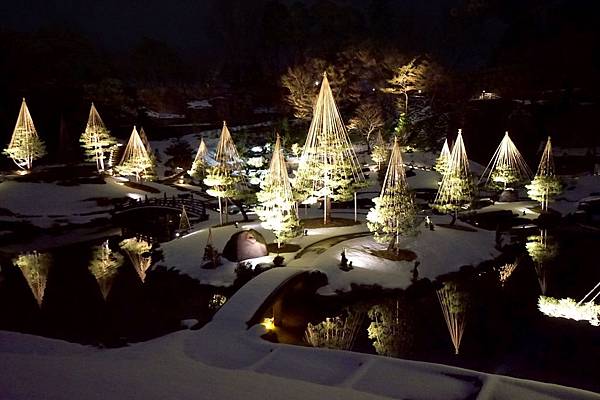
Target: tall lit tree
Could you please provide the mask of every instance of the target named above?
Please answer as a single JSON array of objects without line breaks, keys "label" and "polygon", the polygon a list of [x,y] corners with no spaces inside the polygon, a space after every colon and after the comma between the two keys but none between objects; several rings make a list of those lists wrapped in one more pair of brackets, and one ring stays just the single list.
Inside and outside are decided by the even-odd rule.
[{"label": "tall lit tree", "polygon": [[490,162],[481,177],[479,182],[485,184],[494,188],[498,187],[504,189],[513,185],[521,184],[527,181],[531,178],[531,171],[527,165],[523,157],[510,138],[508,132],[506,132],[500,144],[496,150]]},{"label": "tall lit tree", "polygon": [[324,223],[329,222],[331,215],[331,200],[349,201],[358,188],[364,185],[365,179],[347,132],[335,103],[327,77],[324,72],[320,91],[314,108],[313,117],[302,154],[299,163],[294,186],[301,200],[314,203],[321,197],[324,202]]},{"label": "tall lit tree", "polygon": [[51,255],[44,253],[39,253],[36,251],[20,255],[12,261],[19,267],[29,286],[39,306],[42,304],[45,291],[49,268],[51,263]]},{"label": "tall lit tree", "polygon": [[416,212],[413,199],[407,184],[400,147],[396,137],[394,143],[390,157],[388,168],[384,179],[380,196],[373,199],[375,205],[369,212],[367,216],[367,225],[371,232],[373,232],[376,240],[385,243],[389,243],[389,250],[395,248],[398,250],[399,237],[404,234],[415,234]]},{"label": "tall lit tree", "polygon": [[185,208],[185,205],[182,205],[182,210],[180,214],[179,231],[184,232],[189,231],[191,228],[191,224]]},{"label": "tall lit tree", "polygon": [[534,178],[529,185],[525,185],[528,190],[528,195],[532,200],[539,201],[541,204],[542,211],[547,211],[549,201],[562,192],[562,186],[560,181],[555,174],[554,165],[551,142],[551,138],[548,137],[541,159],[538,169]]},{"label": "tall lit tree", "polygon": [[206,173],[207,165],[207,161],[208,151],[205,143],[202,137],[194,160],[191,169],[188,171],[189,175],[196,179],[203,179]]},{"label": "tall lit tree", "polygon": [[448,169],[449,164],[451,156],[447,139],[445,139],[440,155],[437,159],[435,164],[434,169],[443,176]]},{"label": "tall lit tree", "polygon": [[277,136],[269,169],[261,186],[261,190],[257,194],[257,198],[260,204],[256,211],[262,222],[262,226],[266,229],[272,230],[276,237],[278,246],[279,247],[281,243],[298,235],[300,230],[300,225],[297,215],[297,209],[287,171],[287,167],[281,147],[280,135]]},{"label": "tall lit tree", "polygon": [[473,187],[471,175],[469,168],[469,163],[462,137],[461,129],[459,129],[457,138],[452,150],[447,172],[442,176],[441,183],[432,206],[443,212],[452,212],[453,218],[451,223],[454,224],[456,220],[458,210],[462,208],[470,205],[473,195]]},{"label": "tall lit tree", "polygon": [[123,256],[118,253],[111,251],[107,240],[103,244],[95,248],[88,268],[95,277],[103,297],[106,299],[112,287],[112,285],[118,269],[123,264]]},{"label": "tall lit tree", "polygon": [[150,157],[146,147],[140,137],[135,127],[134,127],[120,162],[116,169],[119,174],[126,175],[134,175],[137,181],[138,180],[151,177],[154,175],[154,165]]},{"label": "tall lit tree", "polygon": [[103,122],[94,104],[92,102],[90,110],[87,124],[85,129],[80,138],[81,147],[83,148],[86,158],[89,161],[95,162],[98,172],[101,172],[105,170],[105,160],[117,143],[116,139],[110,135],[110,133]]},{"label": "tall lit tree", "polygon": [[23,98],[17,121],[8,147],[4,150],[4,154],[11,158],[19,168],[26,170],[31,170],[33,161],[42,157],[46,154],[44,142],[39,138],[29,111],[24,98]]},{"label": "tall lit tree", "polygon": [[204,184],[210,187],[206,192],[210,195],[219,199],[219,205],[220,223],[223,223],[222,199],[239,199],[248,195],[248,188],[245,175],[240,172],[244,169],[244,164],[238,152],[225,122],[223,122],[223,126],[219,142],[216,149],[215,158],[216,164],[208,169]]},{"label": "tall lit tree", "polygon": [[414,58],[410,62],[395,68],[393,79],[388,80],[389,86],[384,89],[385,92],[400,95],[402,96],[404,109],[404,114],[408,114],[409,102],[409,93],[426,88],[427,82],[427,76],[430,69],[432,69],[432,64],[425,59],[421,59]]}]

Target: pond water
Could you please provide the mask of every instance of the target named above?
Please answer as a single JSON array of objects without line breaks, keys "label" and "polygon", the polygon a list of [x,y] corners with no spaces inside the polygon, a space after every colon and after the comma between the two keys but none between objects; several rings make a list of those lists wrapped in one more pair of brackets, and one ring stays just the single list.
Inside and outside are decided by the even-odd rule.
[{"label": "pond water", "polygon": [[198,327],[209,321],[213,314],[232,293],[234,289],[225,289],[202,285],[196,281],[175,271],[160,267],[149,269],[150,265],[159,262],[161,255],[149,241],[138,237],[126,239],[122,236],[116,235],[81,243],[44,250],[39,252],[33,251],[0,255],[2,271],[0,282],[0,329],[12,330],[83,343],[104,346],[119,346],[131,342],[146,340],[182,328],[182,320],[197,320]]},{"label": "pond water", "polygon": [[[265,337],[270,340],[306,346],[328,347],[454,365],[489,372],[567,385],[600,392],[600,328],[587,322],[547,317],[536,308],[541,293],[558,298],[570,297],[579,300],[600,280],[600,234],[582,230],[575,225],[562,224],[546,231],[523,229],[509,231],[515,243],[506,247],[498,259],[442,277],[438,281],[418,280],[406,290],[384,290],[370,287],[356,288],[350,293],[333,296],[318,296],[319,278],[310,284],[288,288],[277,298],[263,317],[274,317],[276,328]],[[446,322],[438,293],[444,282],[456,283],[458,288],[446,303],[451,330]],[[540,233],[544,233],[545,252],[536,252],[530,243],[540,243]],[[500,280],[500,269],[507,275],[509,269],[513,270],[503,284]],[[457,355],[451,332],[456,340],[461,335]],[[516,261],[516,267],[503,267]]]}]

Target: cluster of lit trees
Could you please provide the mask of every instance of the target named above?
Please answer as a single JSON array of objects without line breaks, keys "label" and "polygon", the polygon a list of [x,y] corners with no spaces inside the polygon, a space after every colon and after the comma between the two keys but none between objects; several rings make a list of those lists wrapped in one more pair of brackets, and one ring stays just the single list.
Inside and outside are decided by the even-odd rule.
[{"label": "cluster of lit trees", "polygon": [[[376,67],[370,54],[359,52],[357,59],[363,70],[367,64],[376,69],[386,68],[392,77],[386,80],[378,72],[370,76],[382,89],[373,91],[395,95],[399,117],[391,152],[382,135],[385,123],[381,101],[365,96],[360,90],[360,80],[350,68],[335,70],[318,60],[314,60],[308,65],[290,68],[281,81],[289,90],[288,101],[299,119],[312,117],[305,143],[301,149],[296,143],[295,152],[299,154],[298,168],[291,180],[278,136],[269,168],[263,175],[258,193],[245,170],[247,165],[238,152],[228,128],[224,122],[218,145],[211,164],[205,142],[201,141],[188,174],[205,185],[207,194],[218,198],[222,224],[224,210],[231,201],[244,213],[243,203],[259,200],[257,212],[265,227],[273,231],[279,245],[299,233],[298,203],[314,203],[322,200],[324,224],[331,220],[331,201],[349,201],[354,197],[356,208],[356,192],[367,185],[348,132],[355,131],[364,136],[369,148],[371,139],[376,138],[370,154],[380,169],[387,160],[387,167],[380,195],[373,199],[375,205],[367,215],[368,226],[378,241],[384,242],[397,249],[400,236],[415,233],[416,212],[412,195],[407,185],[400,148],[410,142],[412,121],[409,116],[413,104],[423,97],[422,91],[429,90],[442,80],[439,67],[423,57],[393,66]],[[109,133],[96,108],[92,103],[86,127],[80,139],[87,161],[94,162],[99,173],[110,169],[122,175],[149,180],[156,178],[156,162],[145,132],[134,128],[117,164],[113,161],[119,154],[117,140]],[[451,151],[446,140],[435,166],[442,176],[438,192],[432,206],[440,211],[453,213],[453,224],[459,210],[469,207],[474,195],[474,185],[460,129]],[[531,179],[531,172],[507,132],[479,181],[488,187],[505,189],[524,184]],[[44,143],[38,136],[24,99],[11,140],[5,152],[23,170],[31,169],[33,161],[45,155]],[[527,188],[530,198],[541,201],[543,210],[547,209],[549,200],[560,192],[561,186],[554,172],[549,138],[537,173]],[[337,92],[350,102],[359,102],[348,126],[344,124],[334,97]],[[317,94],[312,72],[316,67],[327,70],[341,81],[332,90],[326,71]]]},{"label": "cluster of lit trees", "polygon": [[[506,131],[505,135],[481,177],[479,181],[486,189],[493,190],[499,189],[512,190],[525,187],[530,198],[540,202],[542,211],[547,211],[549,201],[562,192],[561,180],[555,175],[550,136],[548,137],[537,172],[532,180],[531,172],[522,156]],[[446,140],[434,167],[442,176],[439,189],[432,206],[442,212],[454,212],[453,224],[458,210],[468,208],[473,200],[475,187],[469,167],[468,159],[460,129],[451,152]],[[524,184],[529,181],[528,185]]]},{"label": "cluster of lit trees", "polygon": [[[143,129],[138,133],[134,126],[132,133],[118,165],[113,165],[114,159],[118,154],[118,143],[106,127],[93,103],[92,102],[86,127],[80,138],[80,143],[87,161],[95,163],[99,174],[113,167],[119,174],[134,176],[138,179],[151,179],[155,177],[155,161],[147,138]],[[27,172],[33,168],[33,161],[46,155],[45,145],[37,132],[25,100],[23,99],[15,127],[9,145],[3,152],[13,160],[20,169]]]}]

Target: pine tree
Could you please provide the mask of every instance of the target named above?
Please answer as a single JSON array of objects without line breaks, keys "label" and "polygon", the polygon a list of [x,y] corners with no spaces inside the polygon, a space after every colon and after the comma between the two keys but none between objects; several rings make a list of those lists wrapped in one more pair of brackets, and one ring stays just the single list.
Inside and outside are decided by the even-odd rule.
[{"label": "pine tree", "polygon": [[562,184],[555,174],[551,143],[551,138],[548,137],[546,145],[544,149],[538,169],[535,176],[530,185],[525,185],[528,190],[528,195],[532,200],[539,201],[541,204],[542,211],[547,211],[549,201],[562,192]]},{"label": "pine tree", "polygon": [[331,210],[330,204],[331,199],[335,200],[348,201],[359,187],[363,187],[365,183],[364,176],[345,127],[342,121],[333,97],[326,74],[324,73],[320,91],[314,109],[313,116],[297,172],[294,186],[300,200],[314,203],[321,197],[324,201],[324,222],[326,223],[330,220]]},{"label": "pine tree", "polygon": [[510,138],[508,132],[505,132],[503,139],[494,154],[486,169],[480,179],[480,183],[484,183],[494,189],[498,188],[505,189],[513,185],[517,185],[529,180],[531,176],[531,172],[523,157]]},{"label": "pine tree", "polygon": [[110,135],[110,133],[104,124],[98,112],[93,103],[92,104],[90,110],[87,124],[85,129],[80,138],[81,147],[83,148],[87,161],[95,162],[98,172],[101,172],[105,170],[105,160],[117,143],[116,139]]},{"label": "pine tree", "polygon": [[459,209],[469,206],[473,197],[473,187],[472,180],[469,168],[469,163],[462,137],[461,129],[459,129],[457,138],[452,150],[447,172],[443,175],[441,183],[432,206],[443,212],[453,212],[452,224],[456,219],[456,214]]},{"label": "pine tree", "polygon": [[297,215],[297,209],[287,171],[287,167],[281,147],[280,135],[277,135],[269,170],[264,180],[261,185],[261,191],[257,193],[257,198],[260,205],[256,210],[257,214],[261,220],[263,228],[272,230],[276,237],[278,246],[283,242],[297,236],[300,232],[300,225]]},{"label": "pine tree", "polygon": [[230,133],[224,121],[220,138],[215,155],[216,166],[208,168],[204,184],[210,187],[206,192],[208,194],[219,199],[219,207],[221,223],[223,223],[222,218],[222,205],[221,201],[223,198],[240,199],[249,195],[249,192],[245,176],[240,172],[243,170],[244,164],[239,155]]},{"label": "pine tree", "polygon": [[451,156],[447,139],[445,139],[440,155],[437,159],[435,164],[434,169],[443,176],[447,172],[450,160],[450,156]]},{"label": "pine tree", "polygon": [[112,251],[109,246],[107,240],[103,244],[95,248],[92,257],[92,259],[88,268],[95,277],[103,297],[106,299],[109,293],[118,269],[123,264],[123,257],[118,253]]},{"label": "pine tree", "polygon": [[23,98],[17,121],[8,147],[4,150],[4,154],[11,158],[19,168],[29,171],[32,167],[33,160],[43,157],[46,153],[44,142],[39,138],[24,98]]},{"label": "pine tree", "polygon": [[400,147],[397,138],[395,138],[386,175],[384,179],[380,196],[373,199],[375,205],[369,212],[367,216],[367,225],[370,231],[373,232],[376,240],[383,243],[389,243],[389,249],[397,247],[400,235],[407,234],[412,234],[415,232],[416,218],[416,212],[413,199],[407,184]]},{"label": "pine tree", "polygon": [[150,179],[155,175],[154,170],[154,166],[148,152],[135,127],[134,127],[120,162],[116,169],[119,174],[126,175],[134,175],[136,180],[145,179]]},{"label": "pine tree", "polygon": [[194,160],[191,168],[188,172],[189,175],[195,179],[203,180],[206,174],[208,150],[204,141],[202,137]]},{"label": "pine tree", "polygon": [[378,170],[381,170],[381,164],[385,162],[388,158],[389,154],[389,150],[388,146],[384,141],[380,130],[378,130],[375,139],[375,143],[372,149],[371,154],[371,158],[378,166]]}]

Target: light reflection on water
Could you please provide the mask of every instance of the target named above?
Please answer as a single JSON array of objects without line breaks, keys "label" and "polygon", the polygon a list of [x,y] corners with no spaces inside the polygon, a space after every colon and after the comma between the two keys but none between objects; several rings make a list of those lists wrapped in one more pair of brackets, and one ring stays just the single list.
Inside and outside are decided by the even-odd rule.
[{"label": "light reflection on water", "polygon": [[[541,229],[535,235],[523,236],[520,242],[506,248],[504,254],[492,262],[486,262],[476,267],[466,267],[435,282],[420,280],[405,291],[386,291],[379,288],[355,288],[353,293],[319,297],[315,291],[297,293],[292,290],[278,299],[273,318],[281,323],[268,338],[292,344],[338,348],[389,356],[444,363],[520,377],[559,383],[598,391],[600,387],[594,360],[600,356],[600,329],[587,323],[548,317],[538,310],[538,298],[542,292],[558,298],[567,297],[581,299],[600,278],[597,261],[600,255],[600,236],[572,226],[561,226],[551,230]],[[366,316],[357,329],[354,317],[367,309]]]},{"label": "light reflection on water", "polygon": [[0,287],[0,329],[8,329],[85,343],[116,347],[132,341],[146,340],[181,328],[181,320],[195,319],[202,323],[206,323],[231,294],[231,290],[226,290],[200,285],[193,279],[162,267],[150,268],[152,264],[160,264],[160,254],[147,239],[136,237],[124,239],[118,236],[87,243],[75,244],[42,252],[31,251],[3,257],[1,261],[3,278]]}]

